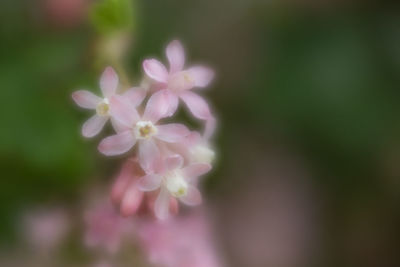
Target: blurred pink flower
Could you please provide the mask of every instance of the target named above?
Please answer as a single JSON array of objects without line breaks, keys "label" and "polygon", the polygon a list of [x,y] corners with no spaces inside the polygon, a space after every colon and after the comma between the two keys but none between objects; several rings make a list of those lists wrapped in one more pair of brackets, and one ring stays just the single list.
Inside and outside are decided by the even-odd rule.
[{"label": "blurred pink flower", "polygon": [[181,142],[168,144],[166,150],[175,152],[175,154],[180,154],[184,158],[185,162],[190,163],[206,163],[210,164],[214,161],[215,157],[215,152],[214,150],[205,138],[195,131],[192,131],[189,135],[184,138]]},{"label": "blurred pink flower", "polygon": [[139,161],[143,169],[147,172],[152,171],[156,168],[160,160],[160,152],[156,142],[164,142],[173,143],[178,142],[191,132],[182,124],[173,123],[162,125],[156,125],[159,119],[165,114],[163,105],[165,96],[165,92],[161,91],[156,93],[149,99],[142,118],[138,113],[134,106],[122,96],[116,96],[112,97],[110,103],[110,115],[125,127],[115,135],[106,138],[102,140],[98,147],[100,152],[109,156],[122,154],[128,151],[134,146],[137,141],[139,142]]},{"label": "blurred pink flower", "polygon": [[120,216],[115,210],[109,202],[101,202],[92,210],[88,211],[85,215],[86,228],[85,239],[85,244],[89,247],[95,247],[103,249],[112,254],[117,252],[121,245],[124,237],[133,234],[133,227],[132,222]]},{"label": "blurred pink flower", "polygon": [[151,263],[157,266],[170,267],[222,267],[219,257],[214,245],[209,225],[203,213],[199,213],[183,217],[176,217],[168,221],[145,221],[138,228],[140,241],[144,251],[148,257]]},{"label": "blurred pink flower", "polygon": [[94,265],[94,267],[111,267],[113,266],[109,263],[105,261],[101,261],[103,262],[100,262]]},{"label": "blurred pink flower", "polygon": [[144,199],[144,194],[139,190],[138,185],[139,177],[144,174],[140,167],[136,158],[130,158],[125,161],[122,167],[120,172],[115,181],[112,187],[111,196],[112,202],[116,205],[120,207],[120,213],[125,216],[127,216],[135,214],[141,206]]},{"label": "blurred pink flower", "polygon": [[207,121],[206,132],[208,137],[215,128],[215,121],[210,111],[208,103],[200,96],[190,90],[195,87],[199,88],[203,88],[209,85],[214,76],[214,72],[210,68],[202,66],[195,66],[184,70],[185,56],[184,50],[182,45],[179,41],[175,40],[166,47],[166,53],[169,63],[169,72],[167,69],[161,62],[155,59],[148,59],[143,62],[143,67],[145,72],[149,77],[157,82],[158,88],[165,92],[167,96],[165,100],[168,106],[167,116],[171,116],[176,112],[178,105],[178,99],[181,98],[185,103],[190,111],[196,118]]},{"label": "blurred pink flower", "polygon": [[[107,67],[100,78],[100,86],[103,96],[103,98],[96,96],[92,92],[84,90],[80,90],[73,93],[72,97],[76,104],[83,108],[96,110],[96,114],[84,123],[82,130],[83,137],[92,137],[98,134],[102,129],[110,117],[109,113],[110,105],[110,98],[116,95],[119,79],[113,68]],[[124,93],[123,96],[128,99],[133,106],[139,106],[145,97],[145,91],[138,88],[132,88]],[[112,123],[116,131],[120,129],[118,122],[112,119]]]},{"label": "blurred pink flower", "polygon": [[49,18],[55,23],[61,26],[74,26],[81,22],[83,19],[87,10],[88,5],[90,0],[43,0],[44,7]]},{"label": "blurred pink flower", "polygon": [[43,208],[44,209],[36,210],[32,211],[25,215],[24,220],[25,233],[28,240],[33,247],[38,250],[46,253],[53,249],[57,248],[66,236],[69,230],[70,226],[70,221],[66,211],[60,208],[51,208],[47,209]]},{"label": "blurred pink flower", "polygon": [[[139,190],[138,182],[141,177],[145,175],[138,162],[137,158],[129,158],[123,165],[120,172],[115,181],[112,187],[111,194],[111,199],[116,206],[119,206],[120,212],[123,216],[130,216],[135,214],[142,215],[154,214],[154,205],[156,197],[156,194],[152,193],[145,193]],[[178,211],[178,205],[175,198],[170,199],[169,211],[175,215]]]},{"label": "blurred pink flower", "polygon": [[171,196],[178,199],[187,205],[193,206],[201,203],[202,199],[200,191],[196,187],[198,177],[210,171],[212,165],[204,163],[193,163],[187,166],[183,166],[184,159],[179,155],[174,155],[166,158],[165,162],[158,172],[148,174],[142,177],[139,182],[139,187],[141,191],[149,192],[159,190],[159,193],[154,205],[154,211],[156,216],[160,219],[166,219],[169,214],[169,202]]}]

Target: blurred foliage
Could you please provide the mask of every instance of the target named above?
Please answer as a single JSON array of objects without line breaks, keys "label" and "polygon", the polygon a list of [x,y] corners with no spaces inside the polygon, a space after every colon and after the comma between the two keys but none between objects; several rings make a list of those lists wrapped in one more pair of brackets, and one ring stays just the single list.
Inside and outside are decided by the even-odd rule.
[{"label": "blurred foliage", "polygon": [[[0,111],[2,124],[0,135],[0,168],[2,172],[0,188],[0,236],[8,234],[18,210],[33,202],[64,198],[74,201],[74,197],[91,177],[109,179],[115,169],[115,161],[97,156],[96,147],[100,137],[90,141],[80,138],[80,126],[90,114],[75,108],[70,96],[78,84],[98,94],[98,77],[104,63],[116,58],[127,60],[137,82],[142,73],[140,62],[146,57],[156,56],[165,61],[164,46],[170,39],[181,38],[186,47],[189,61],[201,59],[217,68],[217,80],[212,90],[204,92],[211,99],[221,123],[217,138],[217,147],[220,152],[218,167],[213,176],[208,178],[208,188],[223,198],[223,188],[238,186],[233,177],[229,176],[229,170],[237,157],[245,155],[241,160],[243,168],[252,168],[263,163],[261,159],[252,157],[251,151],[241,151],[238,147],[252,141],[266,151],[273,145],[285,147],[304,156],[315,172],[313,177],[324,195],[332,204],[328,208],[332,219],[328,228],[337,230],[352,213],[359,202],[385,204],[387,189],[391,184],[381,164],[390,149],[394,150],[392,162],[399,161],[400,111],[400,14],[398,9],[387,7],[366,7],[362,4],[351,10],[336,12],[322,8],[287,9],[285,4],[266,4],[261,1],[198,1],[160,0],[136,2],[127,0],[106,0],[95,2],[90,12],[91,23],[100,35],[122,34],[117,44],[106,42],[99,50],[118,47],[132,51],[132,56],[118,53],[106,56],[98,70],[93,71],[93,63],[99,55],[93,51],[93,33],[84,24],[72,30],[52,28],[51,22],[38,20],[38,6],[29,1],[0,1],[0,81],[2,86]],[[125,39],[128,31],[136,41],[133,49]],[[389,213],[396,208],[386,205],[388,220],[395,221],[396,216]],[[182,121],[188,120],[187,112],[181,112]],[[398,195],[399,187],[392,189]]]},{"label": "blurred foliage", "polygon": [[92,23],[97,31],[104,34],[108,34],[123,31],[129,31],[133,29],[135,25],[134,22],[134,10],[133,5],[134,1],[128,0],[100,0],[94,3],[90,11],[90,18]]}]

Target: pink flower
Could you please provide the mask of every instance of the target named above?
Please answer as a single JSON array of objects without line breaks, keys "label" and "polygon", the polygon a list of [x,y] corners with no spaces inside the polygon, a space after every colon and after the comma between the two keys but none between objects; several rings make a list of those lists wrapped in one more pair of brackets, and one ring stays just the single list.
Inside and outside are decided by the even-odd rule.
[{"label": "pink flower", "polygon": [[113,254],[116,253],[122,244],[124,236],[134,234],[133,227],[130,221],[120,216],[108,202],[104,202],[85,214],[85,220],[87,228],[85,235],[85,242],[88,247],[104,249],[108,252]]},{"label": "pink flower", "polygon": [[185,125],[174,123],[162,125],[157,125],[158,120],[165,114],[165,101],[166,93],[163,91],[159,91],[150,98],[146,106],[143,116],[140,116],[133,105],[120,96],[113,96],[110,102],[110,112],[111,116],[123,125],[125,128],[115,135],[106,138],[102,140],[98,147],[100,152],[109,156],[122,154],[128,151],[134,146],[136,142],[139,142],[139,161],[143,169],[147,172],[154,171],[160,161],[161,155],[156,142],[162,142],[173,143],[178,142],[190,133]]},{"label": "pink flower", "polygon": [[[137,158],[129,158],[123,165],[119,175],[117,177],[112,187],[111,194],[111,198],[114,204],[120,208],[120,213],[124,216],[130,216],[136,214],[139,216],[142,215],[154,214],[154,204],[157,196],[154,192],[145,193],[139,190],[139,179],[145,175],[138,162]],[[177,199],[170,197],[169,211],[174,214],[178,214],[178,204],[176,200]]]},{"label": "pink flower", "polygon": [[190,90],[195,87],[202,88],[206,87],[210,83],[214,76],[214,72],[209,68],[202,66],[195,66],[184,70],[185,57],[184,50],[180,42],[176,40],[170,43],[166,49],[166,54],[170,65],[169,72],[167,69],[161,62],[155,59],[148,59],[143,62],[143,67],[146,74],[152,79],[159,83],[158,87],[165,91],[167,95],[168,108],[167,115],[172,116],[178,108],[178,98],[182,99],[185,103],[190,111],[196,118],[207,121],[206,132],[212,132],[215,124],[208,105],[206,101],[200,96]]},{"label": "pink flower", "polygon": [[176,217],[166,222],[154,221],[156,222],[145,221],[138,228],[140,241],[144,251],[147,255],[151,263],[157,266],[170,267],[223,267],[217,251],[214,245],[211,230],[205,216],[201,213],[198,214],[191,214],[185,217]]},{"label": "pink flower", "polygon": [[185,162],[192,163],[206,163],[210,164],[214,161],[215,157],[215,152],[210,145],[207,140],[196,131],[192,131],[185,139],[178,143],[168,144],[168,149],[175,152],[180,155],[184,157]]},{"label": "pink flower", "polygon": [[201,193],[196,187],[198,177],[210,171],[211,165],[204,163],[194,163],[187,166],[183,167],[183,158],[179,155],[175,155],[171,156],[168,156],[158,171],[144,176],[139,180],[139,189],[145,192],[149,192],[159,190],[159,193],[154,205],[154,211],[156,216],[160,219],[166,219],[169,214],[169,203],[171,196],[178,199],[186,205],[192,206],[200,204],[202,201]]},{"label": "pink flower", "polygon": [[[82,128],[82,134],[86,137],[92,137],[98,134],[110,117],[109,114],[109,104],[110,98],[116,95],[119,79],[114,70],[109,66],[103,73],[100,79],[100,86],[103,96],[104,97],[99,97],[88,91],[84,90],[80,90],[73,93],[72,97],[76,104],[85,109],[92,109],[96,111],[95,115],[85,122]],[[138,106],[143,100],[145,96],[145,91],[138,88],[132,88],[124,93],[123,96],[128,99],[134,106]],[[113,120],[112,122],[115,129],[118,130],[120,126]]]},{"label": "pink flower", "polygon": [[126,160],[121,169],[120,173],[117,177],[112,187],[111,194],[111,198],[114,204],[120,207],[120,213],[124,216],[129,216],[134,214],[138,211],[141,206],[144,199],[144,193],[139,190],[138,185],[139,178],[145,173],[141,169],[136,158],[130,158]]},{"label": "pink flower", "polygon": [[57,248],[66,236],[70,228],[70,219],[68,215],[65,210],[58,208],[54,208],[50,209],[45,209],[37,210],[30,212],[25,216],[24,221],[25,232],[27,236],[29,242],[37,249],[43,252],[48,252],[55,248]]}]

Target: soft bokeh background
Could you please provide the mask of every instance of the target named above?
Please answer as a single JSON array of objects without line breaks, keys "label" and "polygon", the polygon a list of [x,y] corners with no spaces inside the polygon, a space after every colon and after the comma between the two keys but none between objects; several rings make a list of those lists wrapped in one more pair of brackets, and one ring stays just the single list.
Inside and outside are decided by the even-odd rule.
[{"label": "soft bokeh background", "polygon": [[[163,50],[168,41],[178,37],[185,44],[190,62],[205,62],[216,69],[217,79],[206,93],[220,121],[216,142],[219,154],[216,169],[207,179],[205,190],[215,226],[215,234],[228,266],[268,267],[339,266],[400,266],[400,212],[400,7],[396,1],[284,0],[206,0],[199,1],[147,0],[132,2],[132,23],[127,26],[116,44],[109,44],[107,39],[111,30],[102,24],[107,18],[88,18],[90,0],[0,1],[0,83],[1,87],[0,122],[0,229],[1,257],[10,257],[21,250],[19,226],[23,212],[39,205],[62,205],[73,210],[79,209],[86,190],[96,183],[109,184],[121,161],[103,157],[95,150],[100,137],[88,141],[80,136],[80,126],[89,114],[76,108],[71,99],[71,92],[79,88],[97,91],[97,79],[108,61],[106,47],[112,47],[110,51],[128,51],[121,60],[127,70],[127,79],[138,85],[142,75],[141,62],[144,58],[154,56],[164,59]],[[74,262],[84,261],[85,257],[73,247],[77,241],[71,240],[61,258]]]}]

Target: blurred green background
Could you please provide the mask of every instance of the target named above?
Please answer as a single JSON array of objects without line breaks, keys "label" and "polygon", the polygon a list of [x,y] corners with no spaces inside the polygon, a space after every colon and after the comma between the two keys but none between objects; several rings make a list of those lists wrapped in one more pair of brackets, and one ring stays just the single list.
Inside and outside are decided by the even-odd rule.
[{"label": "blurred green background", "polygon": [[[187,1],[169,0],[125,1],[128,6],[109,11],[89,11],[90,0],[48,0],[36,1],[0,1],[0,78],[1,90],[0,171],[0,241],[14,240],[18,212],[36,203],[63,202],[74,205],[87,186],[97,181],[110,182],[120,163],[119,159],[109,159],[99,155],[95,148],[100,139],[86,140],[80,136],[80,127],[89,114],[75,107],[70,93],[82,87],[98,93],[98,77],[107,64],[115,64],[97,48],[117,31],[122,40],[129,39],[127,51],[121,58],[131,83],[139,84],[142,75],[141,64],[143,59],[154,56],[164,60],[164,46],[172,39],[179,38],[185,45],[190,63],[204,62],[216,68],[217,79],[206,93],[220,122],[216,141],[219,157],[215,172],[206,181],[207,194],[215,209],[218,225],[231,224],[233,219],[241,221],[231,232],[221,229],[219,233],[223,249],[232,266],[399,266],[400,216],[400,7],[396,1],[274,0],[219,0]],[[297,229],[305,237],[299,242],[302,257],[293,256],[293,264],[272,265],[267,259],[254,260],[262,253],[241,256],[230,235],[239,231],[246,236],[247,222],[233,204],[246,203],[245,199],[275,192],[268,182],[270,165],[277,180],[290,184],[293,192],[300,192],[302,204],[295,199],[291,202],[300,205],[295,210],[306,217],[306,227]],[[251,205],[255,221],[268,221],[270,217],[262,219],[264,205]],[[261,225],[259,230],[262,237],[265,229]],[[258,246],[268,248],[266,241]]]}]

